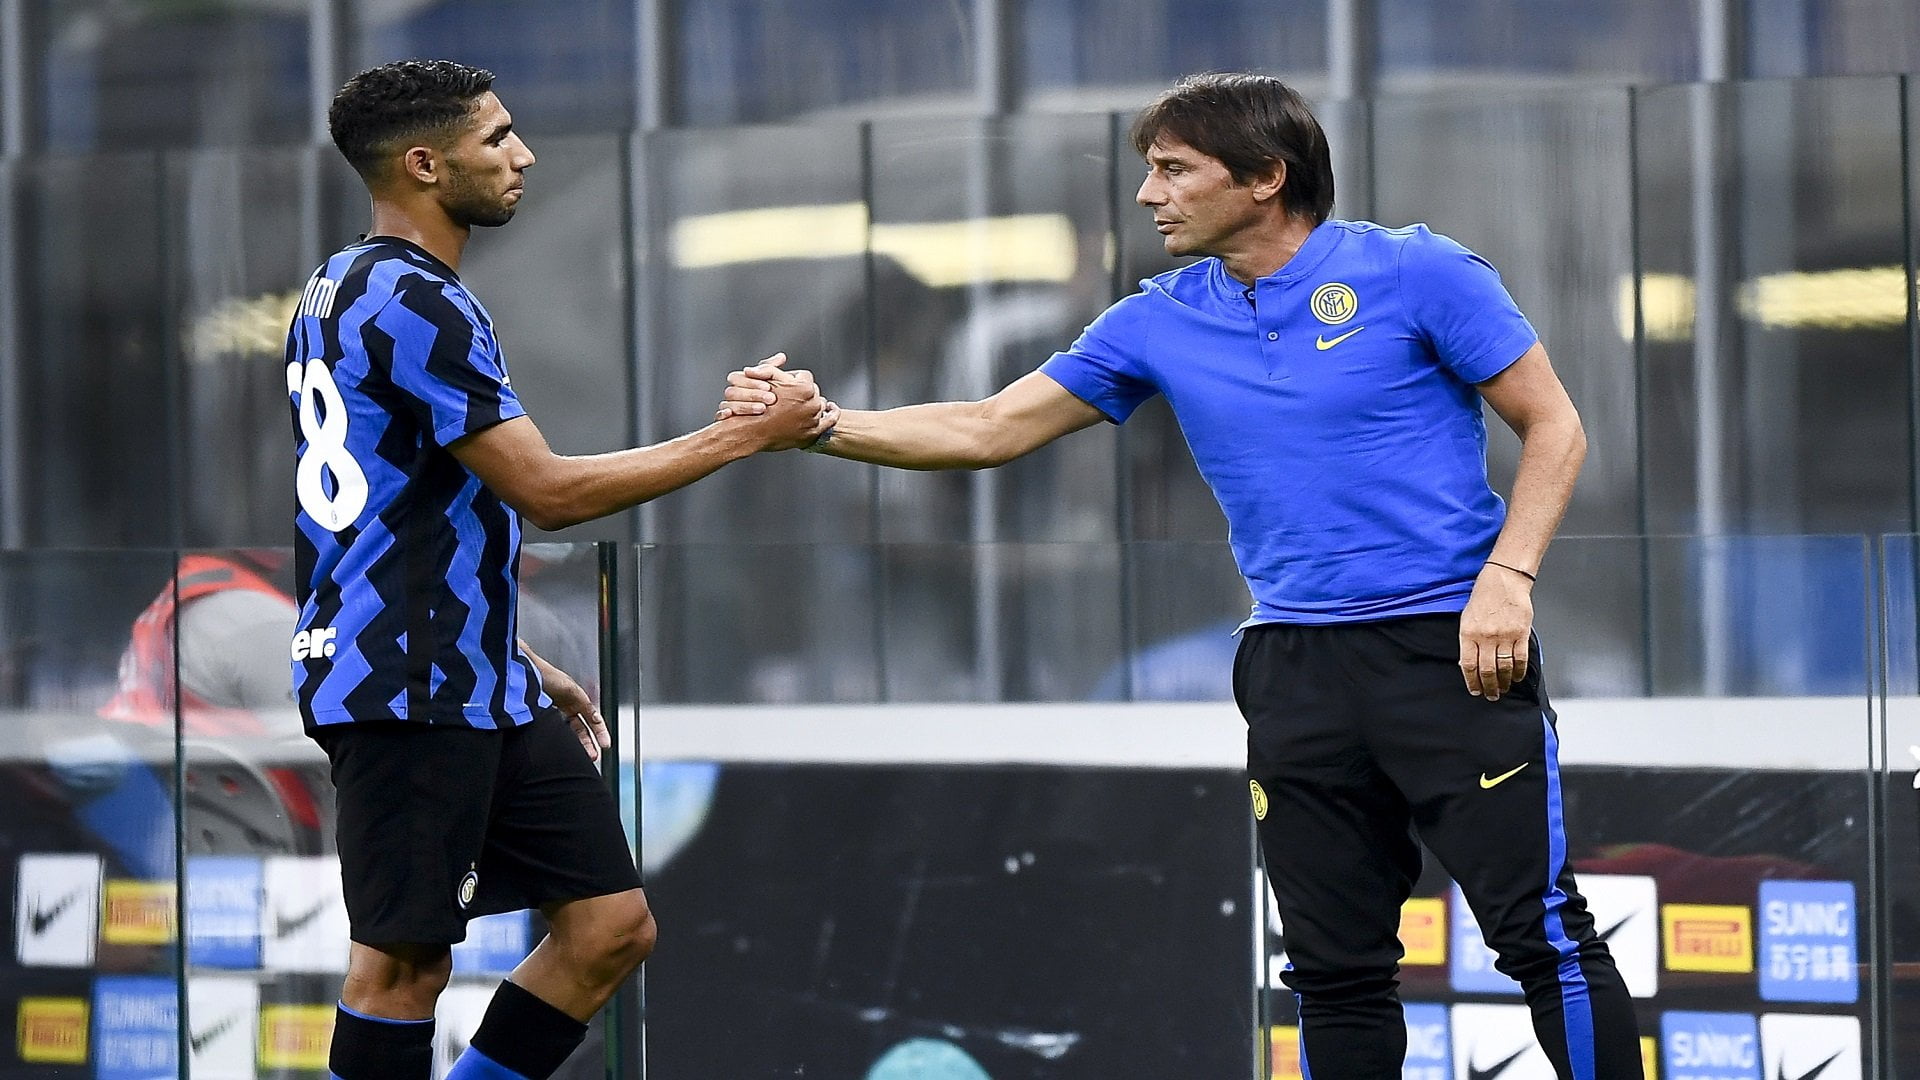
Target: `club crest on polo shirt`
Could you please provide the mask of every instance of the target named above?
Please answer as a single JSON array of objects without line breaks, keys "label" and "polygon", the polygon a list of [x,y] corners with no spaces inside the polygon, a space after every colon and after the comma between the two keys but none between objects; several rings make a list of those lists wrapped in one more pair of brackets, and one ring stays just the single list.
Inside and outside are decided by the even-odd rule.
[{"label": "club crest on polo shirt", "polygon": [[1309,306],[1314,317],[1326,325],[1335,326],[1348,322],[1357,314],[1358,306],[1356,293],[1349,285],[1337,282],[1329,282],[1317,288],[1311,296]]},{"label": "club crest on polo shirt", "polygon": [[1249,780],[1252,807],[1256,820],[1264,820],[1269,809],[1268,797],[1257,780]]}]

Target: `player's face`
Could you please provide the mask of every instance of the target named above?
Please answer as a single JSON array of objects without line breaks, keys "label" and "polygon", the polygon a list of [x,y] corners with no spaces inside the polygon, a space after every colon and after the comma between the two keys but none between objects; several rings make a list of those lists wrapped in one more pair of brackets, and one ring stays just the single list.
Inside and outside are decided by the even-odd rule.
[{"label": "player's face", "polygon": [[483,94],[465,131],[446,152],[447,182],[440,201],[450,217],[463,225],[491,227],[506,224],[512,217],[523,194],[524,172],[536,162],[533,154],[513,129],[511,116],[493,93]]},{"label": "player's face", "polygon": [[1221,254],[1233,236],[1259,219],[1260,202],[1256,200],[1250,187],[1237,183],[1222,161],[1166,136],[1150,145],[1146,156],[1149,172],[1136,194],[1136,202],[1152,211],[1157,230],[1162,234],[1165,251],[1174,256]]}]

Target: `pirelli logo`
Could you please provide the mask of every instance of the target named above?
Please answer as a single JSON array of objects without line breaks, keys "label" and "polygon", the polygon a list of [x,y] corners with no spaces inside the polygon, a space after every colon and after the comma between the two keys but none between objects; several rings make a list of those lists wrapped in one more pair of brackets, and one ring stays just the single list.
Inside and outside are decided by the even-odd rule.
[{"label": "pirelli logo", "polygon": [[260,1013],[259,1066],[268,1069],[322,1070],[327,1069],[335,1009],[330,1006],[308,1005],[270,1005],[262,1008]]},{"label": "pirelli logo", "polygon": [[171,883],[130,880],[110,880],[105,883],[101,924],[101,941],[110,945],[155,945],[171,943],[174,939],[176,920],[175,886]]},{"label": "pirelli logo", "polygon": [[1437,966],[1446,964],[1449,926],[1445,899],[1437,897],[1417,897],[1409,899],[1403,906],[1400,921],[1399,936],[1404,948],[1403,964]]},{"label": "pirelli logo", "polygon": [[26,997],[20,1000],[17,1021],[17,1044],[20,1061],[31,1064],[85,1064],[88,1059],[88,1003],[82,998]]},{"label": "pirelli logo", "polygon": [[1750,973],[1754,968],[1752,908],[1741,905],[1703,905],[1669,904],[1662,907],[1662,923],[1667,969],[1672,971]]},{"label": "pirelli logo", "polygon": [[1269,1028],[1268,1041],[1270,1077],[1274,1080],[1302,1080],[1299,1030],[1297,1026],[1286,1026],[1276,1025]]}]

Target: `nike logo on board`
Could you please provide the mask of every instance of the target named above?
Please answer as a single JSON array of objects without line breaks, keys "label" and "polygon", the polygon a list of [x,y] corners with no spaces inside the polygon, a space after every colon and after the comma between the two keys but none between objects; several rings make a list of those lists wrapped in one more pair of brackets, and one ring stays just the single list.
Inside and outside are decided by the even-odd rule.
[{"label": "nike logo on board", "polygon": [[1474,1065],[1470,1053],[1468,1063],[1467,1080],[1492,1080],[1508,1069],[1519,1057],[1526,1053],[1527,1047],[1522,1048],[1503,1060],[1487,1068],[1483,1069]]},{"label": "nike logo on board", "polygon": [[303,929],[314,921],[327,907],[328,903],[324,901],[311,909],[297,916],[290,918],[283,915],[276,915],[277,937],[283,938],[291,935]]},{"label": "nike logo on board", "polygon": [[1480,774],[1479,781],[1480,786],[1483,790],[1492,789],[1526,768],[1527,762],[1522,764],[1496,777],[1489,778],[1484,772]]},{"label": "nike logo on board", "polygon": [[[1815,1067],[1810,1071],[1797,1078],[1791,1078],[1791,1080],[1814,1080],[1839,1057],[1842,1051],[1836,1051],[1836,1053]],[[1783,1058],[1777,1069],[1778,1080],[1790,1080],[1785,1071]]]},{"label": "nike logo on board", "polygon": [[36,936],[43,934],[51,924],[67,911],[80,897],[85,890],[81,889],[69,894],[48,908],[40,908],[37,904],[30,907],[28,915],[31,935]]},{"label": "nike logo on board", "polygon": [[230,1031],[238,1024],[240,1018],[237,1014],[228,1017],[199,1032],[193,1033],[190,1037],[190,1045],[195,1054],[202,1052],[206,1044]]},{"label": "nike logo on board", "polygon": [[1366,328],[1361,326],[1330,339],[1320,336],[1316,336],[1316,346],[1319,351],[1326,351],[1336,346]]}]

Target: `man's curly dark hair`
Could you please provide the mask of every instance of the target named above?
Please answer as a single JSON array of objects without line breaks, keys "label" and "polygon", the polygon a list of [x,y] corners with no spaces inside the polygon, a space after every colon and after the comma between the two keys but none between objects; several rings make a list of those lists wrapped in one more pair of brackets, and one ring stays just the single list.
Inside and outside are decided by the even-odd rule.
[{"label": "man's curly dark hair", "polygon": [[447,60],[405,60],[382,65],[354,74],[334,97],[329,110],[329,129],[337,148],[362,177],[373,180],[383,159],[394,151],[396,142],[429,137],[443,143],[458,132],[459,123],[472,114],[476,100],[489,90],[495,76],[489,71]]}]

